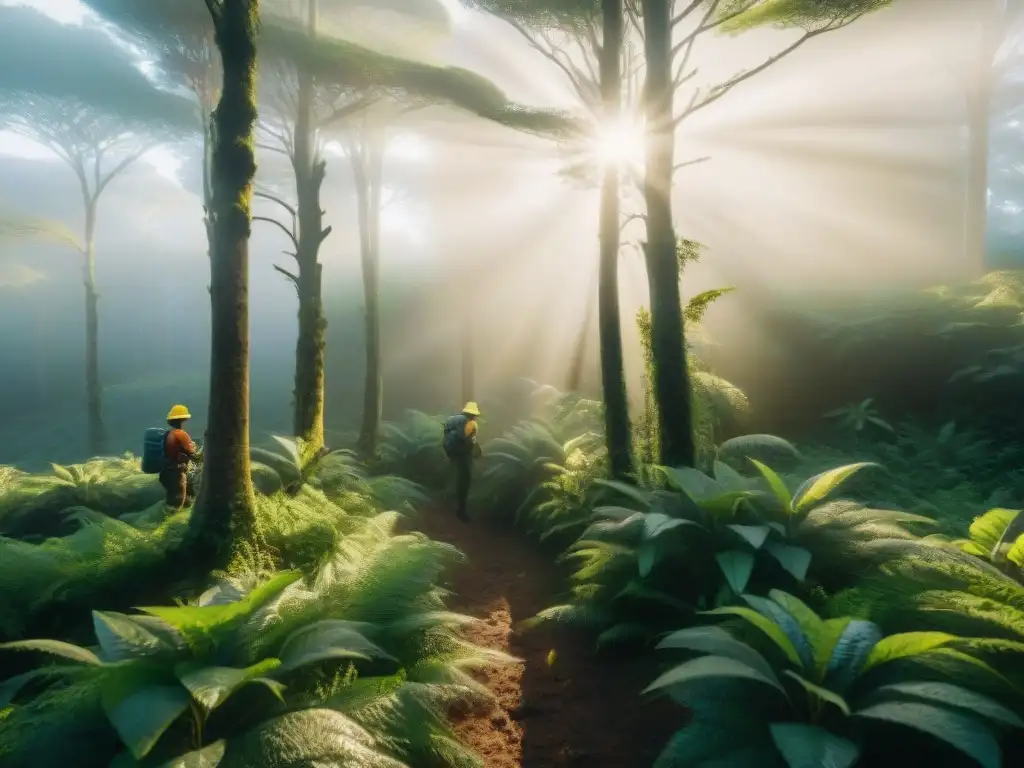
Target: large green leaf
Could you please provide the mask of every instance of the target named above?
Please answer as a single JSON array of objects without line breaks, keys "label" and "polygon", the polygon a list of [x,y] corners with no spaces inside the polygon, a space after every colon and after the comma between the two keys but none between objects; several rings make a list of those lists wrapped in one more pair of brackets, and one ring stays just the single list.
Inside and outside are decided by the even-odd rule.
[{"label": "large green leaf", "polygon": [[1020,728],[1024,727],[1024,721],[1015,713],[988,697],[962,687],[948,683],[923,681],[919,682],[894,683],[872,690],[871,699],[901,699],[922,700],[926,702],[951,708],[965,710],[981,717],[1007,725]]},{"label": "large green leaf", "polygon": [[798,488],[793,497],[792,508],[795,513],[801,514],[806,512],[821,503],[855,473],[867,467],[879,465],[872,462],[860,462],[835,468],[811,477]]},{"label": "large green leaf", "polygon": [[806,671],[813,669],[814,658],[812,646],[803,628],[796,618],[774,601],[758,596],[745,593],[742,597],[744,601],[754,609],[775,623],[787,636],[799,655],[801,667]]},{"label": "large green leaf", "polygon": [[56,677],[62,674],[68,674],[78,671],[79,667],[48,666],[44,668],[32,670],[9,678],[0,683],[0,711],[7,707],[14,699],[24,686],[33,681],[52,676]]},{"label": "large green leaf", "polygon": [[364,625],[342,620],[324,620],[303,627],[291,634],[283,644],[280,651],[281,664],[280,673],[289,672],[303,666],[330,659],[357,659],[366,661],[376,658],[395,659],[363,635]]},{"label": "large green leaf", "polygon": [[728,632],[717,626],[703,626],[676,631],[663,638],[656,647],[660,649],[671,648],[683,648],[731,658],[747,665],[781,687],[773,669],[766,659],[752,647],[738,640]]},{"label": "large green leaf", "polygon": [[733,679],[745,680],[764,684],[785,693],[776,679],[767,677],[749,665],[733,658],[712,655],[697,658],[674,667],[661,675],[642,692],[646,693],[668,687],[680,686],[697,681]]},{"label": "large green leaf", "polygon": [[189,693],[179,685],[151,685],[146,674],[129,674],[118,675],[116,681],[106,681],[101,693],[101,702],[109,720],[121,739],[136,759],[142,759],[148,754],[165,731],[187,710],[189,703]]},{"label": "large green leaf", "polygon": [[755,561],[755,557],[752,553],[739,550],[730,550],[716,554],[716,560],[730,587],[736,595],[742,594],[746,587],[752,574]]},{"label": "large green leaf", "polygon": [[61,641],[48,639],[39,639],[37,640],[28,640],[16,641],[0,644],[0,650],[12,650],[42,652],[85,664],[99,665],[103,663],[97,655],[88,649],[72,644]]},{"label": "large green leaf", "polygon": [[751,463],[755,466],[768,483],[769,487],[776,498],[782,506],[783,510],[787,515],[792,513],[793,509],[793,501],[789,491],[781,478],[769,467],[756,459],[750,458]]},{"label": "large green leaf", "polygon": [[773,529],[767,525],[744,525],[732,524],[725,526],[731,530],[756,549],[762,546]]},{"label": "large green leaf", "polygon": [[799,684],[809,694],[816,699],[833,704],[836,707],[848,717],[851,713],[850,707],[842,696],[810,681],[798,674],[790,670],[785,670],[784,674]]},{"label": "large green leaf", "polygon": [[766,544],[764,550],[777,560],[782,567],[798,581],[803,581],[806,577],[812,558],[811,552],[805,548],[778,543],[773,541]]},{"label": "large green leaf", "polygon": [[146,607],[141,610],[163,620],[180,631],[202,631],[247,616],[275,598],[288,586],[301,578],[302,574],[297,571],[287,571],[276,574],[238,601],[225,604],[213,604],[202,606]]},{"label": "large green leaf", "polygon": [[[277,659],[268,659],[247,668],[216,667],[193,663],[179,665],[175,670],[177,677],[195,700],[208,712],[220,706],[237,690],[249,682],[271,683],[261,676],[279,667],[281,662]],[[272,689],[279,693],[280,689],[271,684]]]},{"label": "large green leaf", "polygon": [[94,631],[105,659],[109,661],[120,661],[179,650],[185,644],[174,628],[157,618],[149,616],[130,616],[122,613],[93,611],[93,623]]},{"label": "large green leaf", "polygon": [[860,754],[860,748],[856,744],[816,726],[797,723],[775,723],[770,726],[773,741],[790,768],[849,768],[854,765]]},{"label": "large green leaf", "polygon": [[910,632],[892,635],[883,638],[874,645],[861,670],[861,674],[879,665],[891,661],[916,656],[923,654],[960,639],[956,636],[947,633],[933,632]]},{"label": "large green leaf", "polygon": [[705,615],[734,615],[744,619],[767,635],[782,651],[791,662],[798,665],[802,664],[800,657],[786,633],[775,622],[752,609],[740,606],[726,606],[704,612]]},{"label": "large green leaf", "polygon": [[658,549],[658,545],[656,540],[649,540],[643,542],[637,550],[636,554],[637,560],[638,572],[641,577],[647,577],[652,571],[657,559]]},{"label": "large green leaf", "polygon": [[955,747],[975,760],[984,768],[1001,768],[1002,763],[999,745],[992,733],[978,720],[934,705],[917,702],[883,702],[858,711],[855,716],[863,718],[881,720],[910,727],[926,733]]},{"label": "large green leaf", "polygon": [[644,515],[644,536],[648,539],[653,539],[674,528],[687,525],[701,527],[695,522],[688,520],[676,518],[672,518],[667,515],[660,513],[652,512]]},{"label": "large green leaf", "polygon": [[875,646],[882,638],[881,630],[874,623],[863,620],[843,618],[828,621],[829,632],[839,632],[839,636],[826,663],[823,677],[819,677],[828,688],[842,693],[848,691],[857,680],[866,661]]},{"label": "large green leaf", "polygon": [[995,508],[974,519],[969,528],[969,534],[973,544],[983,551],[986,557],[990,556],[1003,536],[1006,529],[1019,513],[1018,510]]}]

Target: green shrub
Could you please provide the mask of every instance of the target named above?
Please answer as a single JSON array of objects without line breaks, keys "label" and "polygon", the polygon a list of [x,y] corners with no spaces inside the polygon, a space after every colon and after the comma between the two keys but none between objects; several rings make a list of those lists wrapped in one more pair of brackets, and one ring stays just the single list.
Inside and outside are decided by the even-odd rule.
[{"label": "green shrub", "polygon": [[826,765],[836,767],[901,765],[906,756],[893,747],[891,725],[905,730],[902,739],[923,734],[931,752],[917,753],[919,765],[930,757],[953,765],[959,752],[987,768],[998,768],[1002,764],[998,737],[1003,730],[1024,727],[1018,715],[995,701],[945,678],[939,681],[916,672],[913,662],[941,656],[955,659],[972,669],[985,664],[957,650],[958,636],[936,632],[914,632],[886,636],[871,622],[850,618],[822,619],[795,597],[773,589],[768,598],[744,595],[745,604],[711,610],[710,615],[737,616],[756,630],[756,642],[745,642],[718,626],[695,627],[670,634],[659,643],[659,649],[681,649],[706,654],[671,668],[650,685],[647,691],[663,691],[691,710],[690,722],[673,737],[655,764],[657,768],[718,764],[789,768]]}]

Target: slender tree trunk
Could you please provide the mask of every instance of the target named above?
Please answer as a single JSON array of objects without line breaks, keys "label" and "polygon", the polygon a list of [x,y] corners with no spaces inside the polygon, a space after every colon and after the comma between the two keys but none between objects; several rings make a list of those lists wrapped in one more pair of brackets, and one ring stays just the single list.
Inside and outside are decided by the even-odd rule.
[{"label": "slender tree trunk", "polygon": [[379,240],[383,162],[383,142],[372,134],[373,128],[364,133],[360,147],[351,153],[356,184],[360,232],[360,245],[365,307],[365,338],[366,360],[362,422],[357,447],[359,454],[366,459],[372,459],[376,453],[381,420],[383,390],[381,352],[380,311],[380,263]]},{"label": "slender tree trunk", "polygon": [[[600,286],[600,267],[588,292],[582,321],[574,344],[566,385],[567,392],[579,392],[582,388],[587,346],[597,309]],[[616,185],[616,197],[618,197],[618,189]]]},{"label": "slender tree trunk", "polygon": [[994,3],[990,17],[984,24],[981,47],[976,60],[967,94],[968,145],[964,233],[964,253],[967,263],[973,266],[972,273],[977,277],[987,270],[987,242],[988,174],[990,139],[990,115],[996,54],[1006,30],[1003,21],[1002,2]]},{"label": "slender tree trunk", "polygon": [[[296,256],[298,268],[298,333],[295,362],[293,431],[296,436],[302,438],[309,453],[315,454],[324,447],[324,395],[325,337],[326,323],[322,306],[322,266],[318,261],[320,245],[330,230],[323,229],[320,193],[325,174],[325,164],[318,156],[314,108],[315,84],[312,73],[300,67],[298,75],[298,104],[292,162],[296,181],[298,220],[298,250]],[[311,37],[316,34],[318,23],[317,0],[308,0],[307,28]]]},{"label": "slender tree trunk", "polygon": [[[602,380],[606,442],[612,476],[625,480],[632,473],[631,439],[624,368],[619,300],[620,196],[619,169],[612,163],[605,168],[602,181],[599,217],[599,253],[598,293]],[[599,61],[605,121],[612,124],[619,118],[621,98],[621,51],[623,35],[623,0],[602,0],[603,42]]]},{"label": "slender tree trunk", "polygon": [[236,540],[250,537],[254,522],[254,495],[250,472],[249,443],[249,365],[248,244],[251,226],[251,196],[256,167],[253,145],[253,130],[256,117],[256,41],[259,18],[259,0],[223,0],[215,21],[215,38],[222,57],[224,74],[221,98],[213,116],[214,132],[212,175],[212,203],[213,249],[211,253],[211,377],[203,476],[186,541],[192,559],[216,567],[227,563]]},{"label": "slender tree trunk", "polygon": [[461,326],[460,351],[460,380],[461,400],[465,403],[475,400],[475,394],[474,339],[473,329],[474,313],[473,308],[470,303],[471,297],[467,296],[461,306],[462,315],[460,319]]},{"label": "slender tree trunk", "polygon": [[95,247],[96,201],[95,197],[87,197],[85,201],[85,241],[84,264],[85,314],[85,330],[86,352],[85,356],[88,448],[90,455],[97,456],[105,453],[107,439],[102,407],[102,388],[99,372],[99,340],[98,295],[95,278]]},{"label": "slender tree trunk", "polygon": [[646,129],[646,162],[643,192],[646,209],[647,241],[645,251],[651,307],[654,382],[659,414],[660,462],[668,466],[695,466],[696,456],[693,435],[689,376],[685,354],[685,343],[671,198],[674,152],[671,0],[643,0],[646,65],[645,95]]}]

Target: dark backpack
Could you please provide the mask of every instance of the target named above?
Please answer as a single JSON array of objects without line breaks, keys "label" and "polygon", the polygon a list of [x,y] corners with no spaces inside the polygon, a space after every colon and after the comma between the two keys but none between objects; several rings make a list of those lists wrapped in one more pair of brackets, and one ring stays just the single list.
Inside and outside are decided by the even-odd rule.
[{"label": "dark backpack", "polygon": [[468,417],[462,413],[449,418],[444,422],[443,447],[446,454],[450,459],[468,453],[469,447],[469,442],[465,434]]},{"label": "dark backpack", "polygon": [[167,437],[171,430],[167,428],[150,428],[145,431],[141,464],[142,472],[148,474],[159,474],[167,467],[166,446]]}]

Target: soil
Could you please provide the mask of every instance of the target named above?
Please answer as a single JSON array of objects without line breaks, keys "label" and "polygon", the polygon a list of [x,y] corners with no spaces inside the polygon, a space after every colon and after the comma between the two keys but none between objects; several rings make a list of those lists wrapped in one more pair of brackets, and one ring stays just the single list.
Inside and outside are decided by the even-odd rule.
[{"label": "soil", "polygon": [[467,640],[519,657],[523,663],[484,670],[478,677],[495,693],[496,702],[490,711],[451,713],[458,737],[484,758],[486,768],[645,768],[651,765],[669,738],[684,723],[683,711],[665,699],[643,700],[639,692],[659,674],[652,655],[622,659],[596,658],[592,636],[553,626],[520,631],[515,625],[555,603],[567,584],[552,556],[522,535],[479,520],[464,524],[450,511],[439,507],[423,511],[415,526],[433,538],[453,544],[469,557],[449,575],[452,609],[483,619],[466,630]]}]

